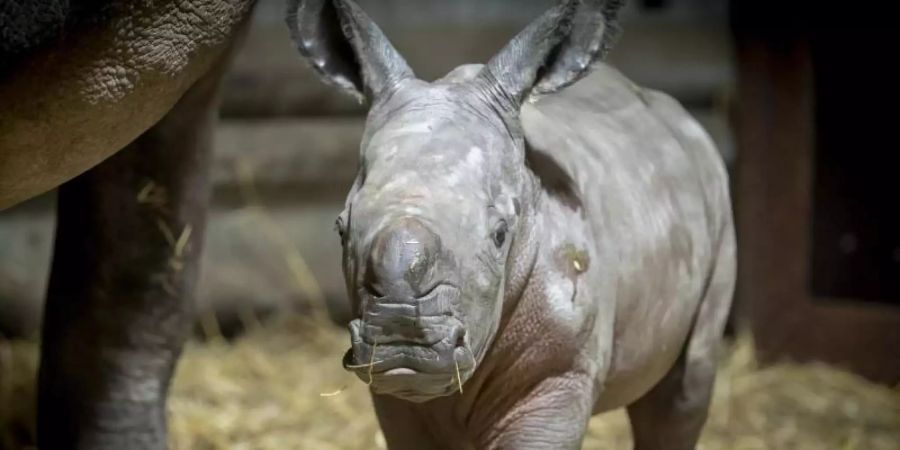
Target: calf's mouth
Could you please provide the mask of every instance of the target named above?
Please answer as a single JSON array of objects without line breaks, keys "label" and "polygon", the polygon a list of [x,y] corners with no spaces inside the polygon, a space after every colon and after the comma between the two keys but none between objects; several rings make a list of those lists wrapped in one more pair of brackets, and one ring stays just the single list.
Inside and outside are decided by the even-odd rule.
[{"label": "calf's mouth", "polygon": [[351,348],[345,355],[343,361],[344,368],[355,373],[363,381],[370,385],[375,393],[390,395],[410,401],[421,402],[461,391],[463,382],[474,372],[475,362],[474,355],[469,346],[464,325],[460,320],[447,310],[424,315],[422,305],[437,302],[439,297],[444,297],[441,287],[426,298],[417,299],[416,303],[392,302],[382,299],[372,302],[362,317],[352,321],[349,326],[351,337]]}]

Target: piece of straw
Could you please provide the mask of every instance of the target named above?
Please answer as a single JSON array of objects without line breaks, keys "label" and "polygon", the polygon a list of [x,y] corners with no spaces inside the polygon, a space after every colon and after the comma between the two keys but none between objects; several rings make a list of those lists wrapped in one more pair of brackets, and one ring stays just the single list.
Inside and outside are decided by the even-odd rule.
[{"label": "piece of straw", "polygon": [[182,231],[174,245],[174,253],[176,257],[180,258],[183,254],[184,250],[186,246],[189,241],[192,231],[192,226],[188,223]]},{"label": "piece of straw", "polygon": [[371,385],[373,381],[373,377],[372,372],[375,362],[374,360],[377,347],[377,341],[373,342],[372,351],[368,371],[368,375],[369,381],[368,379],[367,385]]},{"label": "piece of straw", "polygon": [[344,392],[347,388],[347,386],[346,385],[334,391],[325,393],[320,393],[319,396],[322,397],[333,397],[339,395]]},{"label": "piece of straw", "polygon": [[455,354],[453,355],[456,371],[456,378],[458,382],[459,390],[460,394],[464,393],[463,392],[463,388],[459,369],[458,362],[456,359]]},{"label": "piece of straw", "polygon": [[356,365],[348,365],[344,366],[345,368],[350,369],[367,368],[381,363],[385,361],[381,360],[378,360],[373,362],[364,364]]}]

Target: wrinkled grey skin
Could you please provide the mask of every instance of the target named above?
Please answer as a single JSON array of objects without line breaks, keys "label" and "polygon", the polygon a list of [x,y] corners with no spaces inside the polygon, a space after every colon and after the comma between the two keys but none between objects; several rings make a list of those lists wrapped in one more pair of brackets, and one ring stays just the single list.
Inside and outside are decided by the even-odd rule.
[{"label": "wrinkled grey skin", "polygon": [[[372,103],[361,150],[360,171],[338,222],[344,248],[344,271],[357,318],[350,325],[352,347],[343,363],[371,385],[375,407],[390,449],[454,448],[579,449],[591,414],[627,406],[637,449],[693,449],[705,420],[716,364],[716,351],[730,305],[735,275],[735,246],[726,171],[720,157],[704,130],[671,97],[637,87],[606,64],[590,64],[607,45],[608,3],[566,0],[533,23],[485,66],[464,66],[432,84],[419,80],[375,26],[351,0],[295,1],[288,20],[301,51],[327,79]],[[318,31],[301,26],[316,20]]]},{"label": "wrinkled grey skin", "polygon": [[190,88],[219,65],[251,12],[255,0],[158,0],[153,2],[116,0],[32,0],[0,2],[0,92],[0,210],[56,187],[95,166],[124,147],[163,118]]},{"label": "wrinkled grey skin", "polygon": [[207,0],[146,2],[37,0],[30,2],[0,2],[0,140],[0,210],[59,185],[57,231],[43,327],[38,399],[37,438],[40,449],[160,450],[167,448],[165,399],[174,367],[192,324],[192,300],[205,224],[211,132],[215,120],[217,92],[228,59],[251,12],[252,0]]}]

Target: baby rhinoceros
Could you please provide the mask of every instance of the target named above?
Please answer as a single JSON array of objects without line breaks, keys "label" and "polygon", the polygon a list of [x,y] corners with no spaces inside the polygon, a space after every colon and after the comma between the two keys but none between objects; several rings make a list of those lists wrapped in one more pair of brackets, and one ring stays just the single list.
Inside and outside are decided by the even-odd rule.
[{"label": "baby rhinoceros", "polygon": [[715,355],[731,302],[735,273],[735,245],[726,170],[708,135],[675,101],[663,94],[639,88],[609,66],[593,62],[607,47],[615,5],[596,1],[564,1],[537,19],[486,65],[467,65],[432,83],[419,80],[375,24],[351,0],[295,1],[289,22],[300,51],[324,77],[372,104],[361,148],[360,170],[337,223],[344,247],[344,270],[357,319],[350,324],[352,346],[343,364],[370,385],[379,421],[390,449],[579,449],[591,414],[627,406],[637,449],[693,449],[705,421],[716,367]]}]

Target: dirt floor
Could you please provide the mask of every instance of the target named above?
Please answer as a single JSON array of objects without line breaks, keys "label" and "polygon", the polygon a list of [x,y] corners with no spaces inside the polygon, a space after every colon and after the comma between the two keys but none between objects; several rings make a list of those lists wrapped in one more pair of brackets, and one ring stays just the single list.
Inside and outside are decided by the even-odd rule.
[{"label": "dirt floor", "polygon": [[[180,364],[170,401],[172,448],[197,450],[370,449],[384,448],[365,385],[340,367],[340,359],[348,343],[344,330],[303,319],[286,319],[274,324],[260,326],[232,344],[219,340],[191,344]],[[750,339],[744,338],[730,346],[722,365],[710,417],[700,448],[708,450],[796,449],[885,450],[900,449],[900,389],[874,385],[852,375],[821,365],[781,365],[762,369],[757,367]],[[0,341],[0,449],[33,448],[33,376],[36,364],[36,347],[33,343]],[[630,435],[624,412],[615,412],[593,418],[584,449],[630,449]]]}]

